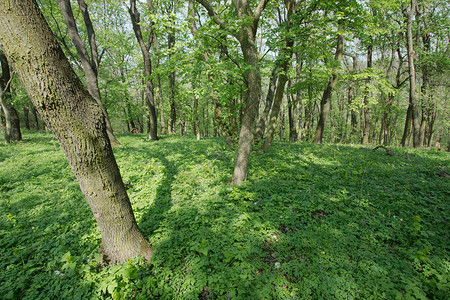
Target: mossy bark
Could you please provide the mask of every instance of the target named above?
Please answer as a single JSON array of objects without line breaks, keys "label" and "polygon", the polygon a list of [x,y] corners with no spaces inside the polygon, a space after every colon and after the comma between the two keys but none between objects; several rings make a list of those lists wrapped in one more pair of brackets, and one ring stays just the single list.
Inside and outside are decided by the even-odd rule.
[{"label": "mossy bark", "polygon": [[140,254],[148,259],[152,254],[152,248],[143,236],[138,227],[116,162],[106,130],[105,116],[96,101],[83,86],[64,55],[40,11],[36,2],[32,0],[0,0],[0,42],[6,54],[12,61],[24,87],[47,126],[56,136],[89,204],[100,229],[102,237],[101,251],[112,263],[124,261]]}]

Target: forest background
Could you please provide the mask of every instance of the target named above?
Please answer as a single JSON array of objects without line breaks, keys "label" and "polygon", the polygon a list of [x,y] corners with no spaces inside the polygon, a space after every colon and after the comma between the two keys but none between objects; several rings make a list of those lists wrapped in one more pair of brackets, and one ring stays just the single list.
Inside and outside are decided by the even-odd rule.
[{"label": "forest background", "polygon": [[[238,139],[250,88],[245,75],[249,69],[258,68],[261,75],[259,109],[255,112],[256,132],[255,140],[263,144],[264,140],[309,140],[317,142],[375,144],[446,148],[449,140],[448,90],[449,86],[449,9],[445,1],[414,1],[410,3],[399,1],[296,1],[269,1],[262,12],[255,37],[258,60],[253,67],[245,58],[237,40],[233,36],[241,26],[229,1],[208,2],[148,1],[144,3],[113,1],[79,1],[80,5],[72,4],[72,19],[59,8],[56,1],[39,1],[41,8],[75,70],[102,103],[115,132],[149,132],[149,138],[157,139],[161,135],[169,134],[224,137],[231,147]],[[43,127],[17,77],[12,76],[11,97],[3,107],[21,120],[10,125],[38,129]],[[201,3],[210,5],[226,25],[214,22]],[[408,35],[413,41],[408,47]],[[1,83],[6,87],[7,77]]]}]

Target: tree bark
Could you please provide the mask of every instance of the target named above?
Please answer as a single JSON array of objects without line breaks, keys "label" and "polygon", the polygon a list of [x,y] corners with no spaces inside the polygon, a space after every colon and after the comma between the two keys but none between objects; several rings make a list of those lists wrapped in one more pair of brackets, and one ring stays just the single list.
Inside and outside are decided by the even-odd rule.
[{"label": "tree bark", "polygon": [[23,109],[24,114],[25,128],[28,130],[30,130],[29,113],[29,108],[26,106],[24,106]]},{"label": "tree bark", "polygon": [[[336,85],[338,78],[338,67],[333,67],[332,75],[328,82],[327,86],[324,91],[321,102],[320,107],[320,113],[319,120],[317,125],[313,142],[317,144],[322,143],[323,136],[326,122],[330,109],[331,98],[333,90]],[[338,34],[336,50],[334,58],[336,62],[340,63],[342,59],[343,54],[344,42],[344,34]],[[339,31],[343,29],[340,24]]]},{"label": "tree bark", "polygon": [[[416,85],[415,57],[415,53],[413,45],[413,40],[412,23],[415,13],[417,5],[417,0],[411,0],[411,4],[410,8],[408,12],[406,12],[406,8],[403,4],[403,12],[405,16],[407,25],[407,30],[406,34],[407,40],[407,51],[409,71],[409,81],[410,85],[409,92],[409,107],[411,110],[411,116],[413,131],[413,147],[416,148],[420,147],[420,123],[419,119],[417,106]],[[406,125],[409,122],[405,122]],[[402,141],[404,140],[402,137]]]},{"label": "tree bark", "polygon": [[36,108],[33,106],[31,109],[32,114],[34,118],[34,126],[37,132],[38,131],[40,130],[40,128],[39,120]]},{"label": "tree bark", "polygon": [[106,110],[101,100],[100,93],[98,86],[98,70],[99,62],[94,30],[90,18],[87,8],[87,6],[83,0],[78,0],[78,3],[83,16],[88,34],[88,40],[91,53],[91,57],[90,57],[82,40],[79,34],[71,6],[70,0],[56,0],[63,14],[67,28],[68,33],[76,49],[81,61],[86,80],[88,90],[91,95],[97,102],[105,117],[108,135],[113,146],[118,146],[120,143],[115,136]]},{"label": "tree bark", "polygon": [[5,143],[8,144],[12,141],[21,141],[22,139],[21,131],[20,126],[20,121],[16,109],[10,104],[11,92],[11,77],[9,65],[8,61],[5,55],[0,51],[0,59],[2,71],[2,76],[0,79],[0,103],[5,116],[5,134],[4,132]]},{"label": "tree bark", "polygon": [[[370,129],[371,129],[370,117],[369,100],[368,102],[369,94],[369,89],[367,86],[366,89],[364,97],[364,110],[363,108],[364,116],[364,127],[362,140],[362,144],[365,145],[369,144]],[[367,69],[371,69],[372,67],[372,58],[373,48],[372,44],[368,46],[367,55]],[[371,79],[369,75],[366,81],[366,85],[369,85]]]},{"label": "tree bark", "polygon": [[256,129],[254,140],[257,142],[263,139],[264,133],[266,129],[266,125],[268,121],[269,115],[270,110],[271,110],[275,93],[277,80],[280,67],[280,63],[278,60],[271,74],[268,90],[265,101],[265,105],[264,110],[257,124]]},{"label": "tree bark", "polygon": [[[150,56],[149,51],[154,40],[153,25],[155,23],[151,22],[151,23],[148,41],[147,43],[144,42],[141,30],[140,23],[140,15],[136,7],[136,0],[130,0],[130,6],[128,10],[129,12],[132,23],[134,33],[140,47],[144,62],[144,70],[146,90],[146,103],[149,113],[149,121],[150,125],[149,130],[149,134],[148,138],[152,140],[158,140],[159,138],[157,132],[157,117],[155,105],[154,94],[154,87],[153,82],[151,78],[152,74],[152,65]],[[154,11],[152,3],[152,0],[147,0],[148,5],[150,12]]]},{"label": "tree bark", "polygon": [[148,259],[152,256],[153,249],[143,236],[138,227],[116,162],[106,130],[105,115],[95,99],[84,88],[58,44],[40,11],[36,2],[32,0],[0,0],[0,40],[5,52],[12,61],[25,89],[49,129],[54,133],[63,149],[70,166],[77,179],[96,220],[102,236],[101,251],[110,262],[123,262],[137,255],[141,255]]}]

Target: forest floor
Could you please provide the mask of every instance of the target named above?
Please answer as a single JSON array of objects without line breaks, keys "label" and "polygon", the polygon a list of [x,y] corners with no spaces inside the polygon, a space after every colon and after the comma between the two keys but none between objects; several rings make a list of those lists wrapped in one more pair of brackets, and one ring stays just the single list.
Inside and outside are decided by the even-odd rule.
[{"label": "forest floor", "polygon": [[145,140],[144,135],[118,135],[122,145],[114,150],[139,226],[157,251],[149,263],[137,258],[121,265],[103,267],[99,253],[100,236],[93,217],[57,141],[51,134],[25,132],[23,142],[9,145],[0,144],[0,299],[87,299],[92,298],[185,299],[444,299],[450,294],[449,285],[449,232],[450,179],[438,176],[442,169],[450,173],[450,153],[441,151],[392,148],[395,156],[388,156],[382,148],[376,151],[345,145],[318,145],[302,142],[275,142],[267,154],[252,153],[248,181],[236,188],[229,184],[233,168],[234,152],[220,139],[209,138],[198,141],[190,137],[167,137],[157,142]]}]

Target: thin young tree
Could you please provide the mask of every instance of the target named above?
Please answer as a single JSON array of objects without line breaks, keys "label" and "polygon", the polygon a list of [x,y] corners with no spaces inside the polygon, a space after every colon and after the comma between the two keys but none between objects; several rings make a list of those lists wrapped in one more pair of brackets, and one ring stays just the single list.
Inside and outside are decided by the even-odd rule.
[{"label": "thin young tree", "polygon": [[122,262],[140,254],[148,260],[152,255],[153,249],[138,228],[126,190],[113,154],[111,144],[107,134],[105,116],[98,103],[85,88],[73,70],[45,20],[35,0],[0,0],[0,44],[6,54],[11,60],[24,87],[47,127],[55,134],[76,177],[97,222],[102,236],[101,252],[111,263]]}]

